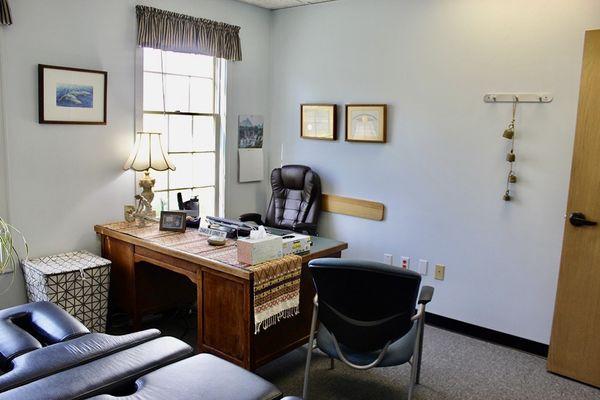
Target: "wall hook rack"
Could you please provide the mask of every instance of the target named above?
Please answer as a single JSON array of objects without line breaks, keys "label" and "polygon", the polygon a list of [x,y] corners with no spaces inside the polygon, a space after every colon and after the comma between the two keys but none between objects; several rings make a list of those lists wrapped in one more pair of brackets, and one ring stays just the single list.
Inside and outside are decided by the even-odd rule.
[{"label": "wall hook rack", "polygon": [[544,93],[489,93],[485,94],[483,100],[487,103],[516,103],[514,102],[523,103],[548,103],[552,102],[553,98],[552,94]]}]

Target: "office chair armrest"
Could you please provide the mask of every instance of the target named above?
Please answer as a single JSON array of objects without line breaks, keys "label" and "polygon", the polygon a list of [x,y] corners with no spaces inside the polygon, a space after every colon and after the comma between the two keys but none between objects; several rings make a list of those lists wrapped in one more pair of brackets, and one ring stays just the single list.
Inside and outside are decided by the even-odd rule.
[{"label": "office chair armrest", "polygon": [[317,234],[317,224],[311,223],[306,223],[296,222],[298,223],[294,223],[293,228],[294,231],[300,233],[307,233],[310,235],[316,236]]},{"label": "office chair armrest", "polygon": [[430,286],[423,286],[419,295],[418,302],[418,304],[423,304],[425,305],[429,303],[432,299],[434,291],[434,288]]},{"label": "office chair armrest", "polygon": [[239,216],[239,220],[242,222],[254,222],[259,225],[265,225],[262,221],[261,215],[257,213],[247,213]]}]

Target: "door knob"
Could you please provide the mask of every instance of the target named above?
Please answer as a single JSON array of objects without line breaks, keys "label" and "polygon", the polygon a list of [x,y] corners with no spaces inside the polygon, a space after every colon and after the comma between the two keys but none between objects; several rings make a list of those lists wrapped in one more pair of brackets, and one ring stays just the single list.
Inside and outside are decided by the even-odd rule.
[{"label": "door knob", "polygon": [[584,214],[579,212],[577,212],[570,214],[569,221],[573,226],[577,227],[586,226],[593,226],[597,225],[597,221],[593,221],[587,220]]}]

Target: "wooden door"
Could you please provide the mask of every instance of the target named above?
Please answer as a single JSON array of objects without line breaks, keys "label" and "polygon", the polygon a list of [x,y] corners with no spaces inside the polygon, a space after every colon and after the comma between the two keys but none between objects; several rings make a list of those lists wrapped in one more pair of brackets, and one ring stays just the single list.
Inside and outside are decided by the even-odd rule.
[{"label": "wooden door", "polygon": [[600,387],[600,226],[593,225],[596,221],[600,222],[600,30],[586,32],[573,159],[561,262],[547,370],[593,385]]}]

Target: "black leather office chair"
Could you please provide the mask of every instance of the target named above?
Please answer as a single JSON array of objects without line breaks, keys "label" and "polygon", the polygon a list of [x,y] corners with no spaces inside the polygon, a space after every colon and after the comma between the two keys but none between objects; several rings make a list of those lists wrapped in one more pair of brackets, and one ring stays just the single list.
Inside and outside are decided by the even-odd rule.
[{"label": "black leather office chair", "polygon": [[312,275],[316,290],[304,380],[303,399],[307,399],[310,365],[317,319],[320,323],[315,345],[331,358],[333,368],[333,359],[338,359],[354,369],[364,370],[376,367],[395,366],[411,361],[411,378],[408,399],[412,398],[414,386],[419,380],[425,310],[426,304],[430,302],[434,291],[432,287],[424,286],[418,299],[418,309],[415,311],[421,278],[418,273],[385,264],[366,261],[338,259],[317,259],[309,262],[309,270]]},{"label": "black leather office chair", "polygon": [[264,222],[260,214],[254,213],[243,214],[238,218],[243,222],[252,222],[270,227],[292,230],[300,233],[304,232],[313,235],[317,235],[317,226],[319,215],[321,211],[321,184],[319,176],[307,166],[297,165],[289,165],[272,170],[271,177],[272,194],[267,211]]}]

